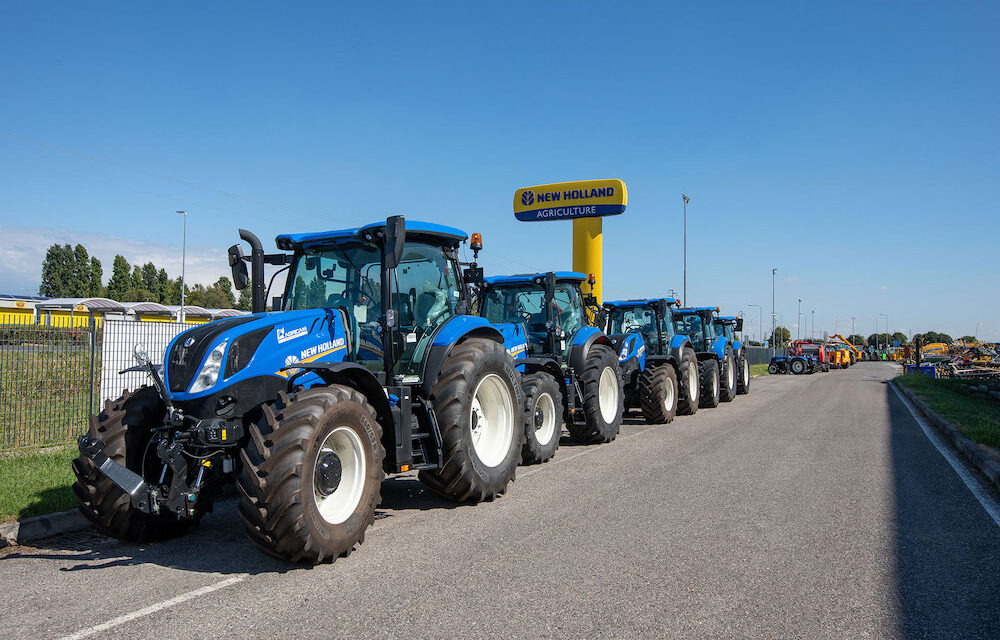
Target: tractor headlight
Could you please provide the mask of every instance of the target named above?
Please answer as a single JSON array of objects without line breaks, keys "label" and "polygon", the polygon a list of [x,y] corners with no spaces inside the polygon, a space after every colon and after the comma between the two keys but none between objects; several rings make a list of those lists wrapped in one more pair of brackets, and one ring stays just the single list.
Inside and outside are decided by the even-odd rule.
[{"label": "tractor headlight", "polygon": [[195,393],[207,389],[214,385],[218,380],[227,343],[226,340],[213,349],[196,377],[194,382],[188,392]]}]

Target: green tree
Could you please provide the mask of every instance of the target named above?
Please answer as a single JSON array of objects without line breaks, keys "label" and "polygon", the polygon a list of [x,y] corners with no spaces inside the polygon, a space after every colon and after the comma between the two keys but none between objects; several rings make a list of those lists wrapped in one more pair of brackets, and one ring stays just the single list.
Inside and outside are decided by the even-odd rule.
[{"label": "green tree", "polygon": [[[68,252],[71,257],[70,264],[69,297],[86,297],[89,293],[92,281],[90,271],[91,262],[90,257],[85,247],[79,243],[72,250]],[[64,248],[69,251],[69,244]]]},{"label": "green tree", "polygon": [[41,280],[39,291],[39,295],[50,297],[68,297],[69,283],[71,272],[69,260],[65,250],[68,246],[64,247],[54,243],[47,251],[42,263]]},{"label": "green tree", "polygon": [[155,302],[159,302],[162,298],[162,293],[160,289],[159,273],[153,262],[148,262],[142,266],[142,276],[143,288],[150,293],[150,301]]},{"label": "green tree", "polygon": [[771,343],[775,346],[783,346],[791,339],[791,333],[789,329],[784,327],[778,326],[775,329],[771,337]]},{"label": "green tree", "polygon": [[235,308],[246,311],[252,311],[252,288],[248,286],[238,292],[239,293]]},{"label": "green tree", "polygon": [[157,282],[159,299],[156,301],[162,304],[174,304],[167,300],[171,293],[171,281],[165,269],[161,268],[157,274]]},{"label": "green tree", "polygon": [[965,335],[967,336],[962,336],[960,339],[964,342],[969,342],[974,341],[977,339],[975,337],[970,335]]},{"label": "green tree", "polygon": [[892,335],[890,345],[895,341],[899,341],[900,345],[907,344],[909,341],[905,334],[901,332],[894,332]]},{"label": "green tree", "polygon": [[103,270],[100,260],[96,257],[92,257],[90,263],[90,285],[88,295],[92,297],[101,297],[105,295],[104,288],[102,284]]},{"label": "green tree", "polygon": [[853,334],[848,337],[848,341],[853,345],[858,346],[862,346],[866,343],[866,339],[862,335],[858,334]]},{"label": "green tree", "polygon": [[112,274],[108,282],[106,293],[108,298],[118,301],[125,301],[125,295],[131,284],[130,272],[131,268],[126,259],[120,255],[115,255],[113,262]]}]

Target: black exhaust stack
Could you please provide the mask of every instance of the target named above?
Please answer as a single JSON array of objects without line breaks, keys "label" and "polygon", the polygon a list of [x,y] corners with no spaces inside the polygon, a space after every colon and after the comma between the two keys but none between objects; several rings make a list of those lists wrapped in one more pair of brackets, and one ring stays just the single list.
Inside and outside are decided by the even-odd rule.
[{"label": "black exhaust stack", "polygon": [[252,313],[260,313],[266,311],[264,277],[264,254],[261,243],[255,234],[245,229],[239,229],[239,234],[242,240],[246,241],[251,246],[251,279]]}]

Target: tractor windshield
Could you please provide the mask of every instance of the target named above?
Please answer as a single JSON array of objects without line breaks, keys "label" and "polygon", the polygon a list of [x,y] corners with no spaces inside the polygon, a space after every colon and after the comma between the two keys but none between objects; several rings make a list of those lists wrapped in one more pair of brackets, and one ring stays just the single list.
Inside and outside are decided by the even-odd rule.
[{"label": "tractor windshield", "polygon": [[663,354],[666,344],[660,345],[661,334],[664,343],[668,343],[671,332],[671,326],[665,317],[660,319],[660,332],[657,331],[657,315],[654,309],[647,306],[641,307],[617,307],[610,310],[608,322],[608,333],[612,335],[640,332],[650,354]]},{"label": "tractor windshield", "polygon": [[351,346],[352,350],[351,359],[365,362],[382,363],[382,347],[377,328],[382,311],[380,295],[381,252],[377,246],[361,243],[306,248],[297,255],[290,272],[286,310],[322,308],[339,308],[347,317],[352,335]]},{"label": "tractor windshield", "polygon": [[696,313],[690,313],[675,315],[675,323],[677,332],[688,335],[696,352],[704,352],[709,350],[710,343],[714,335],[711,322],[704,322],[700,314]]},{"label": "tractor windshield", "polygon": [[[501,285],[491,287],[482,301],[482,316],[493,324],[514,323],[523,323],[534,352],[545,353],[548,334],[546,324],[548,317],[545,307],[545,287],[539,283],[525,283],[521,284]],[[556,282],[552,302],[553,330],[564,332],[567,337],[572,335],[583,326],[583,312],[582,301],[578,288],[571,283]]]}]

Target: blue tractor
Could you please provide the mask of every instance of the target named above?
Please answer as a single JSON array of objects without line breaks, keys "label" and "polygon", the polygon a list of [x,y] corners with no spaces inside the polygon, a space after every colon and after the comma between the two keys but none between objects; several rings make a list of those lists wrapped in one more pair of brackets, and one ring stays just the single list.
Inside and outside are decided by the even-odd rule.
[{"label": "blue tractor", "polygon": [[[462,271],[457,252],[467,234],[455,228],[394,218],[359,228],[277,236],[278,254],[265,255],[256,235],[240,230],[253,252],[246,258],[239,244],[229,249],[236,288],[252,287],[253,314],[208,323],[180,333],[167,347],[162,364],[151,362],[138,345],[135,356],[153,382],[106,404],[79,442],[80,455],[73,463],[81,512],[102,532],[123,540],[147,540],[177,534],[199,521],[224,483],[236,481],[241,497],[239,511],[251,540],[267,553],[294,562],[316,563],[350,553],[373,521],[384,475],[414,470],[432,492],[458,502],[493,500],[513,479],[524,441],[524,392],[509,350],[524,349],[482,318],[472,314],[464,277],[482,272],[475,267]],[[288,266],[287,285],[273,312],[265,312],[264,263]]]},{"label": "blue tractor", "polygon": [[661,298],[613,301],[605,302],[603,308],[607,317],[607,331],[618,353],[623,373],[626,408],[639,408],[648,424],[670,423],[677,414],[692,414],[697,411],[699,402],[699,372],[696,354],[688,335],[675,333],[671,309],[678,302],[673,298]]},{"label": "blue tractor", "polygon": [[718,307],[693,307],[675,309],[673,315],[676,332],[688,335],[696,352],[700,373],[700,406],[705,407],[717,407],[721,401],[731,401],[736,396],[736,358],[732,342],[724,335],[717,335],[714,320],[719,311]]},{"label": "blue tractor", "polygon": [[523,372],[528,421],[523,456],[525,463],[543,462],[552,457],[557,449],[563,423],[574,440],[586,443],[603,443],[612,441],[619,432],[623,409],[619,363],[611,341],[601,330],[586,323],[597,301],[591,295],[583,296],[581,284],[588,276],[574,272],[548,272],[486,278],[480,297],[479,312],[490,323],[502,328],[516,327],[511,341],[516,340],[519,332],[527,337],[527,351],[516,355],[517,368]]},{"label": "blue tractor", "polygon": [[743,331],[743,319],[735,316],[719,316],[714,318],[714,323],[716,335],[723,337],[731,344],[735,360],[735,374],[736,394],[741,395],[750,393],[750,365],[747,352],[741,338],[735,335]]}]

